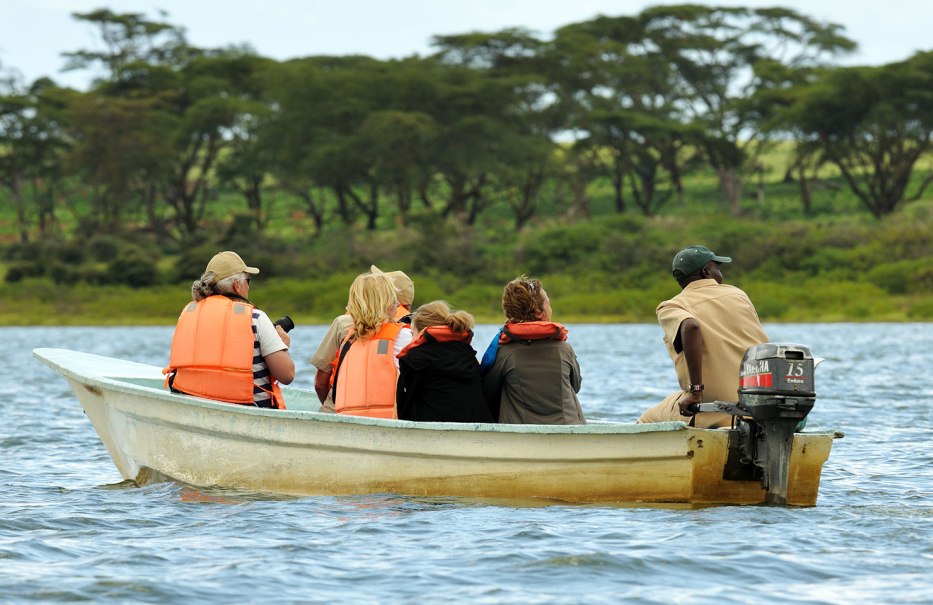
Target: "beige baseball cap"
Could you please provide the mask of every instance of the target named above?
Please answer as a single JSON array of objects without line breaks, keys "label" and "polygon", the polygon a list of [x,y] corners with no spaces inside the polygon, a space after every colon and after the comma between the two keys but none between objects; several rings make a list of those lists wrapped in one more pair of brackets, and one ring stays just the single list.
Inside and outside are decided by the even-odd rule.
[{"label": "beige baseball cap", "polygon": [[414,285],[412,280],[402,271],[396,271],[384,272],[374,265],[371,265],[371,273],[377,274],[381,273],[387,275],[393,282],[397,291],[397,298],[400,304],[411,306],[414,299]]},{"label": "beige baseball cap", "polygon": [[238,254],[232,251],[224,251],[215,255],[207,265],[206,270],[216,274],[216,280],[220,281],[236,274],[243,272],[251,274],[257,274],[261,271],[257,268],[248,266],[246,264]]}]

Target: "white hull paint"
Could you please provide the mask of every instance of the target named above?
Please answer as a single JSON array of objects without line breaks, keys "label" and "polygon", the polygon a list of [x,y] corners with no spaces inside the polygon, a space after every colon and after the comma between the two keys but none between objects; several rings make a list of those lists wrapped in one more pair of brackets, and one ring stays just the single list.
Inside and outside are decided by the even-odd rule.
[{"label": "white hull paint", "polygon": [[[728,453],[728,430],[693,429],[680,422],[641,425],[612,423],[565,426],[425,423],[318,414],[316,396],[308,390],[284,387],[287,411],[267,410],[172,394],[163,388],[160,368],[63,349],[35,349],[34,357],[66,377],[123,478],[141,483],[166,478],[201,487],[223,487],[297,495],[392,493],[409,495],[552,500],[574,502],[752,504],[764,502],[765,492],[758,481],[732,481],[721,478]],[[830,454],[834,433],[795,434],[788,486],[788,505],[815,505],[822,466]]]}]

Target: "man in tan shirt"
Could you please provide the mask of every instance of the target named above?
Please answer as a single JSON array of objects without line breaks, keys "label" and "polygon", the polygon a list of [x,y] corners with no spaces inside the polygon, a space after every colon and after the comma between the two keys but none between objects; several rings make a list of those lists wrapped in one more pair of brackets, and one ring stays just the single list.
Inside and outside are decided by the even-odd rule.
[{"label": "man in tan shirt", "polygon": [[[343,314],[334,319],[310,361],[317,370],[315,377],[315,390],[321,403],[320,412],[335,412],[334,404],[330,393],[330,380],[333,369],[332,364],[353,323],[352,318],[347,314]],[[402,271],[392,271],[386,273],[392,280],[397,290],[397,297],[399,302],[397,322],[410,323],[410,318],[414,296],[414,285],[411,279]],[[371,268],[371,273],[384,273],[373,264]]]},{"label": "man in tan shirt", "polygon": [[[670,395],[660,403],[645,411],[637,421],[643,423],[683,420],[692,415],[688,407],[696,403],[715,401],[737,401],[740,365],[745,352],[750,346],[768,341],[752,302],[740,288],[723,284],[722,264],[731,262],[731,258],[717,255],[704,246],[690,246],[678,252],[672,263],[673,275],[682,288],[682,292],[670,300],[661,303],[655,310],[664,334],[664,342],[673,361],[681,390]],[[704,429],[731,425],[731,416],[717,413],[701,413],[694,416],[694,425]]]}]

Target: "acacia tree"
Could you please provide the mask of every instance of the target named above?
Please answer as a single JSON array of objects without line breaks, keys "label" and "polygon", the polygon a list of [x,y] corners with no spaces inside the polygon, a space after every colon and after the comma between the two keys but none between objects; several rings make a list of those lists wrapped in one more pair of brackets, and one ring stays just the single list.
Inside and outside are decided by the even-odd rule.
[{"label": "acacia tree", "polygon": [[[445,65],[442,71],[434,117],[438,125],[438,133],[432,165],[444,183],[446,192],[440,211],[441,217],[455,216],[467,224],[473,224],[480,213],[490,202],[484,190],[490,184],[501,162],[500,144],[503,133],[508,126],[502,115],[509,103],[509,90],[479,72]],[[428,203],[429,189],[422,191],[423,199]]]},{"label": "acacia tree", "polygon": [[913,193],[908,193],[917,162],[930,150],[933,123],[933,52],[925,52],[905,61],[878,67],[839,68],[825,73],[814,82],[797,87],[788,93],[789,105],[783,116],[788,129],[799,134],[799,145],[814,152],[837,167],[850,188],[869,211],[878,218],[893,212],[906,201],[919,199],[933,180],[933,172],[929,172],[916,183]]},{"label": "acacia tree", "polygon": [[153,178],[158,178],[160,160],[166,156],[167,148],[163,135],[164,123],[156,111],[156,101],[151,98],[121,98],[69,91],[66,97],[67,128],[73,143],[69,156],[69,164],[82,181],[89,196],[92,225],[114,231],[122,229],[126,213],[130,206],[129,200],[145,189]]},{"label": "acacia tree", "polygon": [[226,183],[243,196],[253,222],[258,230],[264,229],[268,219],[268,209],[264,195],[266,178],[271,168],[271,149],[259,137],[263,122],[268,119],[272,112],[267,106],[260,102],[242,101],[238,105],[236,115],[229,129],[231,135],[228,141],[228,153],[222,157],[217,166],[217,174],[222,183]]},{"label": "acacia tree", "polygon": [[393,103],[392,96],[401,94],[401,82],[396,76],[397,65],[362,56],[340,57],[321,56],[291,61],[276,68],[272,96],[277,111],[264,132],[264,137],[274,148],[273,172],[280,184],[303,199],[318,231],[322,228],[331,204],[341,222],[350,225],[362,214],[369,230],[375,229],[382,210],[382,189],[394,192],[403,205],[410,196],[403,188],[416,172],[407,162],[418,160],[420,152],[411,145],[423,140],[430,128],[430,121],[414,112],[401,111]]},{"label": "acacia tree", "polygon": [[161,238],[168,234],[159,205],[172,164],[172,131],[179,121],[172,119],[170,104],[177,88],[177,70],[196,52],[185,43],[183,30],[164,22],[149,20],[139,13],[117,13],[104,9],[73,15],[77,20],[94,25],[103,48],[63,53],[67,60],[66,69],[104,69],[88,93],[70,92],[66,103],[70,134],[77,143],[69,162],[91,189],[92,203],[98,218],[113,228],[133,202],[139,202],[144,208],[152,230]]},{"label": "acacia tree", "polygon": [[55,201],[62,189],[64,176],[63,157],[68,145],[60,121],[57,97],[59,90],[52,81],[42,78],[25,90],[14,75],[0,78],[0,185],[8,191],[13,208],[21,242],[28,242],[33,225],[37,226],[40,236],[47,236],[56,225]]},{"label": "acacia tree", "polygon": [[340,90],[354,101],[357,111],[344,124],[341,134],[344,140],[338,147],[344,168],[340,172],[346,174],[351,186],[337,193],[339,203],[345,195],[366,218],[366,228],[373,231],[382,212],[382,193],[395,197],[399,220],[405,223],[418,187],[431,177],[430,166],[436,147],[437,125],[434,118],[422,111],[424,100],[419,96],[424,88],[423,61],[414,57],[406,61],[370,62],[362,65],[362,69],[344,76],[347,82]]},{"label": "acacia tree", "polygon": [[[453,65],[446,65],[432,58],[408,62],[405,68],[406,75],[397,95],[377,100],[371,108],[388,108],[396,118],[405,115],[405,127],[408,133],[398,132],[397,136],[408,137],[415,136],[424,147],[420,150],[408,149],[409,158],[420,164],[409,173],[415,184],[415,193],[425,210],[444,216],[454,216],[471,224],[487,202],[483,188],[496,161],[495,142],[501,128],[495,117],[496,111],[502,111],[502,90],[477,71]],[[363,160],[368,178],[378,185],[377,174],[387,175],[385,171],[373,172],[375,155],[358,153],[357,158]],[[373,117],[366,126],[370,129],[389,115],[371,112]],[[362,144],[373,135],[371,130],[359,140]]]},{"label": "acacia tree", "polygon": [[263,139],[264,128],[275,116],[274,102],[269,96],[268,81],[274,61],[258,57],[249,52],[230,49],[217,53],[211,53],[212,58],[204,67],[224,82],[222,95],[229,101],[230,120],[223,131],[227,152],[219,158],[216,170],[218,178],[240,193],[246,202],[248,211],[258,231],[264,229],[268,220],[268,206],[264,196],[267,178],[273,165],[273,144]]},{"label": "acacia tree", "polygon": [[[91,92],[100,103],[118,116],[139,110],[138,130],[108,131],[107,124],[99,120],[91,121],[91,128],[79,122],[86,147],[105,148],[113,137],[133,138],[144,136],[148,124],[158,123],[158,143],[145,148],[149,162],[136,173],[144,175],[118,186],[117,179],[121,172],[120,161],[134,157],[115,153],[107,156],[113,163],[105,167],[85,163],[86,169],[111,174],[111,204],[129,203],[130,198],[143,200],[153,230],[161,235],[169,233],[166,224],[172,220],[183,238],[196,235],[202,226],[215,176],[214,169],[223,149],[232,141],[241,142],[255,107],[249,104],[253,96],[250,78],[253,69],[259,62],[248,48],[206,51],[188,46],[183,29],[161,21],[151,21],[136,13],[117,14],[106,9],[75,15],[77,19],[96,25],[105,49],[67,53],[70,68],[88,68],[103,64],[108,74],[98,80]],[[258,185],[246,189],[249,203],[259,217],[262,213]]]},{"label": "acacia tree", "polygon": [[683,145],[685,128],[674,119],[676,93],[669,64],[657,55],[646,41],[643,21],[633,17],[600,17],[589,21],[568,25],[558,30],[547,55],[566,117],[566,126],[574,133],[578,150],[589,149],[588,156],[596,158],[613,185],[616,212],[626,211],[625,190],[629,189],[636,205],[646,214],[652,214],[676,192],[681,192],[680,149]]},{"label": "acacia tree", "polygon": [[514,218],[515,231],[521,230],[536,214],[542,188],[547,178],[556,174],[557,162],[553,143],[549,140],[538,137],[530,137],[518,135],[506,135],[503,141],[504,153],[501,166],[495,176],[495,195],[506,202]]},{"label": "acacia tree", "polygon": [[249,60],[243,61],[238,51],[205,54],[194,58],[173,74],[175,78],[175,86],[163,110],[173,125],[168,132],[171,149],[168,168],[161,188],[163,200],[173,210],[178,224],[184,235],[191,236],[198,233],[205,215],[214,179],[214,168],[223,151],[237,134],[238,121],[252,107],[244,98],[240,79],[241,71],[249,71]]},{"label": "acacia tree", "polygon": [[316,233],[320,233],[325,224],[327,216],[327,206],[324,193],[326,186],[316,166],[314,150],[319,141],[319,133],[327,129],[319,113],[315,110],[322,99],[326,99],[328,90],[323,71],[315,62],[309,59],[301,59],[270,66],[268,96],[276,110],[263,125],[260,131],[260,142],[270,155],[270,171],[278,187],[303,199],[306,211],[313,221]]},{"label": "acacia tree", "polygon": [[[516,229],[520,229],[535,214],[541,189],[546,179],[555,172],[556,150],[552,137],[562,125],[561,110],[554,101],[553,87],[548,77],[548,66],[543,55],[546,44],[525,29],[508,29],[497,32],[435,37],[433,43],[439,50],[435,58],[445,65],[475,71],[479,77],[469,82],[467,100],[478,91],[484,96],[473,100],[472,115],[445,120],[454,135],[463,138],[481,161],[471,167],[481,172],[473,181],[472,188],[463,192],[468,204],[467,222],[472,224],[484,204],[488,204],[491,196],[505,200],[514,215]],[[465,158],[450,154],[445,157],[450,162],[442,172],[455,193],[464,179]],[[456,207],[457,202],[453,195],[447,207]],[[455,70],[450,76],[458,77]]]},{"label": "acacia tree", "polygon": [[[184,29],[163,21],[150,20],[140,13],[115,13],[108,9],[99,9],[84,13],[71,13],[75,19],[95,26],[103,49],[85,50],[61,53],[66,60],[64,70],[92,69],[100,65],[105,71],[98,83],[109,83],[112,87],[119,88],[121,84],[129,84],[147,72],[152,65],[177,65],[184,62],[186,57],[197,51],[187,44]],[[161,12],[160,17],[167,17],[166,12]]]},{"label": "acacia tree", "polygon": [[430,178],[429,169],[437,128],[433,118],[423,113],[387,109],[372,112],[366,117],[355,137],[358,153],[367,159],[373,177],[396,201],[400,220],[403,225],[412,207],[414,195],[420,185]]},{"label": "acacia tree", "polygon": [[758,158],[767,141],[765,130],[758,128],[759,115],[750,101],[763,90],[785,87],[796,82],[797,70],[822,64],[841,53],[853,50],[856,44],[841,34],[840,25],[820,23],[790,9],[778,8],[751,9],[694,5],[652,6],[637,17],[643,25],[648,52],[655,53],[670,65],[678,97],[675,102],[680,122],[691,125],[702,136],[697,142],[718,177],[722,195],[737,214],[744,184],[749,171],[758,164]]}]

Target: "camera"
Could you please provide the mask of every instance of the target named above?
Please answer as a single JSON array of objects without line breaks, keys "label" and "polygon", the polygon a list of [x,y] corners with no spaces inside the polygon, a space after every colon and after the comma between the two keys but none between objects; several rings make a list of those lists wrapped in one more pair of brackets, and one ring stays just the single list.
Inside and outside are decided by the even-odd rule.
[{"label": "camera", "polygon": [[295,327],[295,323],[290,317],[286,315],[275,321],[273,325],[282,327],[283,330],[287,333]]}]

